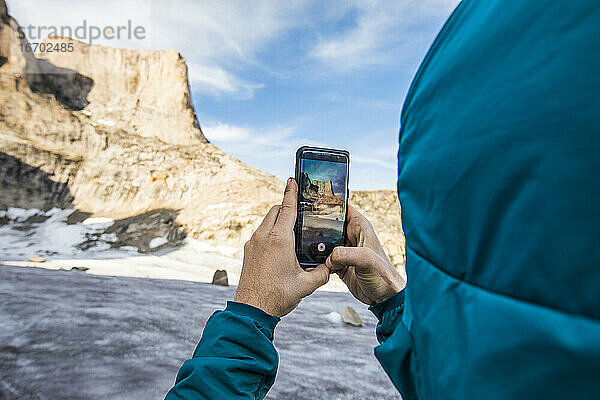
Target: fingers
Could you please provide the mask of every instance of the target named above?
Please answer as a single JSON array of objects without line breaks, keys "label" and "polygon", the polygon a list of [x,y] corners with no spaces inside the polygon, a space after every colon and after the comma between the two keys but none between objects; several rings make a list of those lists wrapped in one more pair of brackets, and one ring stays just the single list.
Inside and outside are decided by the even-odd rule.
[{"label": "fingers", "polygon": [[348,207],[348,219],[350,220],[356,218],[365,218],[361,213],[356,210],[353,206],[349,204]]},{"label": "fingers", "polygon": [[369,247],[336,247],[324,263],[331,272],[342,272],[346,269],[350,270],[353,266],[355,275],[362,275],[374,273],[379,276],[396,291],[402,290],[405,286],[406,282],[386,257],[382,257]]},{"label": "fingers", "polygon": [[370,225],[370,223],[366,217],[361,214],[358,210],[351,205],[349,205],[348,208],[348,222],[354,221],[356,223],[362,224],[360,225],[366,224]]},{"label": "fingers", "polygon": [[273,228],[276,222],[281,206],[277,205],[272,207],[268,212],[259,226],[255,232],[260,233],[268,234]]},{"label": "fingers", "polygon": [[279,233],[285,233],[293,231],[296,220],[298,187],[296,182],[293,178],[289,178],[285,190],[282,204],[273,230]]},{"label": "fingers", "polygon": [[302,297],[306,297],[312,293],[318,288],[324,285],[328,282],[330,274],[330,270],[323,264],[313,268],[309,271],[308,270],[301,273],[299,277],[299,284],[298,286],[301,292]]},{"label": "fingers", "polygon": [[375,232],[373,232],[372,224],[361,214],[353,207],[349,205],[348,210],[348,217],[347,230],[348,244],[354,246],[363,246],[365,241],[365,234],[368,233],[370,234]]}]

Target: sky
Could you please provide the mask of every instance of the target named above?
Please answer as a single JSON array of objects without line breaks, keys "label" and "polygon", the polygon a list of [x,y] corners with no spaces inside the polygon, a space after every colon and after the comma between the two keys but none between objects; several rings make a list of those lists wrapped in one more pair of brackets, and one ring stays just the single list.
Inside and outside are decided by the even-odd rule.
[{"label": "sky", "polygon": [[[69,26],[75,28],[84,24],[103,28],[131,24],[143,27],[143,38],[98,38],[92,43],[134,49],[177,49],[187,62],[192,97],[203,132],[211,142],[227,153],[282,179],[293,176],[295,150],[302,145],[315,145],[349,150],[351,155],[350,190],[396,189],[399,116],[404,98],[419,64],[439,30],[460,0],[365,0],[359,1],[277,0],[85,0],[7,0],[10,14],[23,26]],[[29,37],[31,42],[40,41],[38,37]]]}]

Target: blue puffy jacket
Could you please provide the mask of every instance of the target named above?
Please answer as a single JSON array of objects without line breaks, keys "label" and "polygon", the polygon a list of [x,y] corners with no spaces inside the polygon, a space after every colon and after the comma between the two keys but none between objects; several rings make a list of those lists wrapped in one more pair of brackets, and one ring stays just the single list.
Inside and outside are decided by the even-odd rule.
[{"label": "blue puffy jacket", "polygon": [[[403,292],[371,308],[380,321],[376,332],[380,343],[374,353],[405,399],[600,399],[600,2],[596,0],[547,1],[535,0],[463,0],[446,23],[420,67],[407,96],[401,118],[398,191],[402,207],[406,242],[408,286]],[[276,377],[277,354],[271,342],[276,319],[248,306],[230,303],[225,311],[217,312],[208,323],[194,357],[183,365],[168,398],[262,398]]]}]

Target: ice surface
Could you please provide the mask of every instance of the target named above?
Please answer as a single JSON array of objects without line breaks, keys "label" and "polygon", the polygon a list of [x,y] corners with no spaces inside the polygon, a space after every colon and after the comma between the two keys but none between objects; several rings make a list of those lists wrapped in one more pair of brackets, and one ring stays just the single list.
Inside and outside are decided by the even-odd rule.
[{"label": "ice surface", "polygon": [[[235,288],[183,281],[95,276],[82,272],[0,266],[0,399],[28,399],[33,398],[62,399],[161,399],[172,385],[179,367],[184,360],[190,357],[201,335],[203,326],[212,312],[225,306],[226,301],[232,299]],[[348,293],[317,292],[303,300],[299,307],[281,321],[275,331],[275,345],[281,355],[277,379],[267,398],[284,400],[327,399],[400,399],[398,394],[373,355],[373,349],[377,344],[375,333],[375,317]],[[347,304],[356,309],[366,324],[359,328],[330,322],[323,316],[341,312]]]}]

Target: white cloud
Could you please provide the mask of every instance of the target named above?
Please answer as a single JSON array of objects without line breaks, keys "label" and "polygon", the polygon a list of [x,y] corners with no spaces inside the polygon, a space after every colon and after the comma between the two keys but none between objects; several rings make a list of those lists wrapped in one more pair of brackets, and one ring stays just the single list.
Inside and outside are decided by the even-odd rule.
[{"label": "white cloud", "polygon": [[246,152],[251,153],[255,151],[257,146],[264,150],[270,150],[271,155],[278,154],[283,149],[287,150],[293,148],[296,143],[306,140],[296,137],[296,126],[273,126],[260,129],[244,126],[233,125],[221,122],[217,122],[203,126],[203,131],[205,135],[211,142],[220,143],[226,143],[226,146],[238,144],[244,146]]},{"label": "white cloud", "polygon": [[299,135],[297,127],[293,125],[286,126],[278,125],[259,128],[255,127],[233,125],[221,122],[215,122],[203,125],[203,131],[208,139],[222,150],[238,158],[251,165],[274,174],[282,180],[293,174],[294,162],[294,155],[297,148],[303,145],[323,145]]},{"label": "white cloud", "polygon": [[188,65],[188,77],[191,85],[194,92],[198,91],[204,93],[209,93],[217,97],[226,94],[241,99],[248,99],[253,97],[254,90],[263,87],[264,85],[246,81],[219,67],[200,64],[191,61]]},{"label": "white cloud", "polygon": [[310,52],[311,56],[330,68],[337,70],[353,70],[376,65],[389,64],[395,62],[415,44],[409,42],[419,36],[413,32],[426,18],[433,17],[447,16],[454,7],[458,4],[459,0],[412,0],[408,1],[386,0],[372,0],[353,3],[348,3],[348,8],[341,11],[347,14],[351,11],[357,12],[354,26],[347,31],[322,38]]},{"label": "white cloud", "polygon": [[[79,26],[85,18],[88,25],[105,26],[125,25],[129,20],[144,27],[147,34],[144,40],[127,39],[115,40],[97,39],[95,43],[117,47],[140,49],[176,49],[182,53],[189,65],[191,85],[195,93],[248,99],[253,97],[254,91],[263,87],[263,83],[244,77],[247,67],[259,67],[271,74],[286,76],[286,71],[273,70],[267,65],[261,65],[260,54],[272,43],[295,28],[313,31],[300,46],[306,53],[294,54],[295,64],[304,66],[293,74],[319,74],[392,63],[404,54],[415,37],[414,29],[428,17],[446,15],[459,0],[370,0],[327,3],[314,0],[279,1],[275,0],[255,0],[251,2],[244,0],[169,0],[89,0],[84,2],[68,0],[8,0],[10,13],[23,25],[50,26]],[[348,30],[323,33],[353,12],[357,14]],[[311,65],[310,59],[318,61],[317,65]]]},{"label": "white cloud", "polygon": [[252,130],[246,127],[236,126],[224,123],[218,122],[215,124],[202,127],[205,135],[210,141],[223,142],[228,142],[245,141],[252,137]]},{"label": "white cloud", "polygon": [[397,166],[395,162],[391,162],[385,161],[381,159],[371,157],[367,157],[359,155],[355,155],[352,157],[352,161],[361,164],[368,164],[389,169],[396,170]]},{"label": "white cloud", "polygon": [[182,53],[189,65],[190,83],[195,93],[207,94],[217,96],[224,95],[239,98],[251,98],[255,90],[263,86],[262,82],[251,82],[241,76],[245,67],[257,64],[256,55],[283,32],[303,23],[303,10],[309,2],[303,0],[282,2],[271,0],[258,0],[250,2],[242,0],[233,0],[225,2],[218,0],[168,0],[90,0],[86,1],[58,0],[8,0],[9,11],[23,27],[31,24],[37,26],[69,26],[73,28],[81,25],[85,18],[87,25],[106,26],[126,25],[129,19],[135,26],[142,25],[147,33],[145,40],[126,39],[116,40],[98,39],[93,43],[117,47],[140,49],[176,49]]}]

